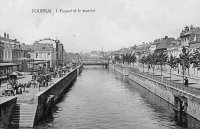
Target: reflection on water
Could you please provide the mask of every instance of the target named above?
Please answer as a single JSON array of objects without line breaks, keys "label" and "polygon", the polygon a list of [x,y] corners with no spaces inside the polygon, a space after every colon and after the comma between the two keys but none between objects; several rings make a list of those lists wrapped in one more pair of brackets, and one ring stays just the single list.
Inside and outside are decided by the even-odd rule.
[{"label": "reflection on water", "polygon": [[200,123],[194,119],[187,115],[187,124],[180,124],[175,121],[174,116],[173,107],[168,103],[145,89],[132,81],[131,81],[117,73],[108,70],[101,67],[85,67],[81,75],[77,79],[70,91],[63,97],[63,100],[55,106],[53,114],[49,116],[39,123],[35,128],[39,129],[48,128],[53,128],[62,129],[66,128],[79,129],[118,129],[182,129],[199,128]]}]

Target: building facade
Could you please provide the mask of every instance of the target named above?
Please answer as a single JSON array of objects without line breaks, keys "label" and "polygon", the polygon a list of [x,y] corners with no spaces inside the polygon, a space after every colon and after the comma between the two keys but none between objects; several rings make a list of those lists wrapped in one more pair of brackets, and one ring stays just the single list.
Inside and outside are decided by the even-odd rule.
[{"label": "building facade", "polygon": [[0,35],[0,63],[4,62],[3,61],[4,55],[4,44],[2,40],[2,37]]},{"label": "building facade", "polygon": [[192,24],[189,28],[187,25],[183,31],[182,29],[182,32],[180,34],[181,42],[182,46],[184,46],[188,48],[189,48],[189,50],[191,53],[195,51],[197,47],[198,49],[200,46],[200,28],[198,27],[193,27]]},{"label": "building facade", "polygon": [[182,46],[177,42],[179,41],[172,41],[171,45],[169,47],[168,45],[167,52],[169,58],[170,56],[171,55],[174,57],[178,58],[182,51]]},{"label": "building facade", "polygon": [[165,38],[159,38],[161,39],[154,40],[155,45],[156,43],[156,48],[155,53],[161,53],[159,52],[163,53],[161,52],[167,52],[167,49],[172,43],[173,42],[175,41],[175,38],[170,38],[167,36],[163,37]]},{"label": "building facade", "polygon": [[56,58],[55,57],[55,49],[52,44],[42,43],[34,43],[32,46],[30,45],[26,48],[29,49],[28,54],[30,54],[30,59],[34,60],[36,62],[47,61],[48,63],[46,64],[48,68],[49,67],[54,67],[56,65],[55,62]]}]

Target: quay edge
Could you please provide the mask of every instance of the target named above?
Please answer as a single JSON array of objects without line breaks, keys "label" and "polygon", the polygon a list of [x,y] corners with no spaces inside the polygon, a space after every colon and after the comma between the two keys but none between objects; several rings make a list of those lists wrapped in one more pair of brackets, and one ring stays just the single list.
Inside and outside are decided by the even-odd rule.
[{"label": "quay edge", "polygon": [[[146,77],[133,72],[129,69],[127,68],[123,68],[116,65],[109,64],[109,69],[113,69],[113,70],[118,72],[123,75],[129,77],[127,78],[145,88],[154,94],[158,96],[164,100],[168,102],[174,106],[175,102],[175,96],[179,96],[184,97],[187,101],[187,108],[186,113],[196,119],[200,121],[200,93],[199,95],[193,94],[190,92],[185,88],[185,90],[182,90],[171,86]],[[124,72],[125,71],[127,72]]]},{"label": "quay edge", "polygon": [[[79,75],[82,71],[82,65],[81,65],[75,69],[62,77],[58,80],[52,85],[48,87],[43,91],[40,92],[36,94],[35,95],[31,104],[29,103],[22,103],[18,104],[17,101],[17,97],[9,97],[9,99],[6,99],[4,103],[2,100],[0,104],[1,112],[1,123],[0,127],[2,127],[6,128],[10,126],[15,127],[20,127],[24,128],[29,127],[34,127],[35,124],[43,118],[46,114],[51,113],[50,110],[50,108],[58,102],[64,93],[66,93],[65,91],[70,88],[72,83],[76,80],[78,74]],[[27,110],[32,112],[30,113],[32,113],[30,117],[26,118],[19,122],[19,124],[15,125],[12,124],[12,116],[14,112],[14,107],[19,105],[22,105],[21,109],[25,109],[30,108]],[[24,116],[22,114],[18,114],[21,116],[21,115]]]},{"label": "quay edge", "polygon": [[53,84],[53,85],[49,87],[45,90],[41,92],[39,92],[36,96],[35,94],[34,103],[38,105],[37,106],[34,122],[32,126],[33,127],[45,114],[49,110],[48,107],[50,107],[54,104],[59,101],[60,96],[62,96],[67,87],[68,89],[70,85],[76,78],[77,76],[77,69],[75,69],[63,77],[58,81]]},{"label": "quay edge", "polygon": [[37,103],[37,107],[34,121],[33,126],[47,113],[48,113],[48,108],[57,103],[58,101],[59,103],[59,98],[65,93],[66,89],[70,88],[72,83],[74,82],[77,77],[82,71],[82,65],[80,65],[80,66],[69,73],[63,77],[58,81],[54,83],[55,84],[49,87],[45,90],[37,94],[36,97],[35,102]]}]

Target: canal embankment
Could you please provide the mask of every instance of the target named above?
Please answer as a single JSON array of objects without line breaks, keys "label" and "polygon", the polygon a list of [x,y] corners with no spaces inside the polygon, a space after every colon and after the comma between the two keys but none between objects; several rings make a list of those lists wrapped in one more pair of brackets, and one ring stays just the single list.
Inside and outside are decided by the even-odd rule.
[{"label": "canal embankment", "polygon": [[[65,92],[71,85],[75,80],[77,76],[82,70],[82,65],[80,65],[80,66],[63,75],[64,76],[56,78],[52,78],[52,80],[48,87],[41,87],[38,91],[38,88],[30,88],[27,93],[13,97],[5,97],[1,98],[6,101],[1,101],[1,111],[2,127],[8,127],[6,126],[17,127],[32,127],[43,117],[51,111],[51,107],[59,101],[61,97]],[[13,98],[10,100],[4,98],[6,98]]]},{"label": "canal embankment", "polygon": [[9,123],[10,123],[12,115],[12,111],[13,111],[15,104],[16,106],[17,101],[17,97],[13,96],[15,97],[7,97],[3,99],[0,98],[1,102],[0,100],[0,128],[3,127],[7,128],[8,124]]},{"label": "canal embankment", "polygon": [[[124,75],[127,75],[128,79],[129,79],[137,83],[141,86],[145,88],[156,95],[160,97],[164,100],[172,104],[176,108],[178,108],[178,110],[182,110],[184,107],[184,112],[199,120],[200,120],[200,92],[198,89],[190,87],[186,87],[182,84],[174,82],[164,79],[160,77],[154,76],[147,73],[144,73],[138,70],[139,69],[123,67],[120,65],[109,65],[109,68],[111,68],[120,73]],[[180,99],[178,103],[176,99],[177,95]]]},{"label": "canal embankment", "polygon": [[37,106],[35,117],[34,123],[35,123],[43,117],[46,112],[47,114],[53,104],[59,101],[60,95],[61,97],[64,92],[76,78],[77,76],[77,69],[75,69],[60,79],[56,81],[53,85],[49,86],[47,89],[35,95],[34,102]]}]

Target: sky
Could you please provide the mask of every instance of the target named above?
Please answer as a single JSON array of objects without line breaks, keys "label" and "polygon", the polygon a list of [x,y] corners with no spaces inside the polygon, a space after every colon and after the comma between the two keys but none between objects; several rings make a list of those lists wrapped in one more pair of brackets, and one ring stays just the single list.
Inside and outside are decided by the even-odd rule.
[{"label": "sky", "polygon": [[[100,51],[106,51],[117,50],[123,47],[128,47],[141,44],[143,42],[152,42],[156,39],[166,36],[177,38],[184,27],[192,25],[195,26],[200,26],[200,0],[0,0],[0,34],[2,37],[4,32],[8,33],[10,38],[17,39],[22,43],[28,44],[32,44],[37,40],[46,38],[59,39],[64,45],[66,52],[88,52],[93,50]],[[36,13],[31,10],[35,9],[51,9],[51,13]],[[76,10],[76,12],[56,12],[56,10]],[[93,10],[93,12],[78,12],[78,10]]]}]

